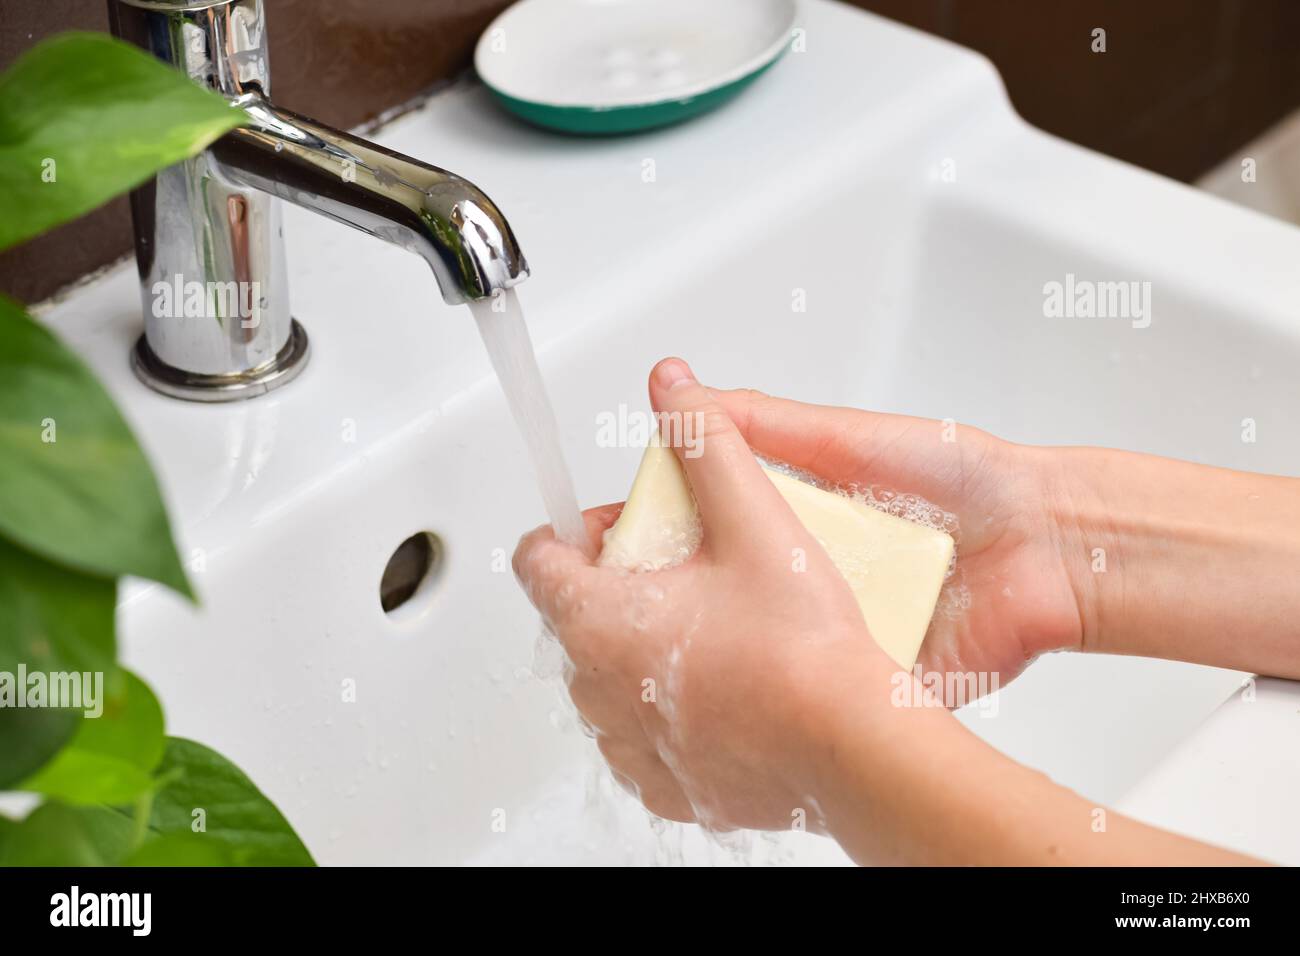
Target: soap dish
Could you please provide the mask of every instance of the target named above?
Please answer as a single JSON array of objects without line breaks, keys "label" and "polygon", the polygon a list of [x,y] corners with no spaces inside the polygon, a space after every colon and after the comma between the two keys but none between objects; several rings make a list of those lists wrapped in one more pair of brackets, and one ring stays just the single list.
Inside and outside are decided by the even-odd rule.
[{"label": "soap dish", "polygon": [[536,125],[578,134],[597,135],[624,133],[672,124],[704,112],[735,96],[773,65],[789,47],[798,11],[797,0],[520,0],[497,17],[477,42],[475,63],[478,75],[507,110]]}]

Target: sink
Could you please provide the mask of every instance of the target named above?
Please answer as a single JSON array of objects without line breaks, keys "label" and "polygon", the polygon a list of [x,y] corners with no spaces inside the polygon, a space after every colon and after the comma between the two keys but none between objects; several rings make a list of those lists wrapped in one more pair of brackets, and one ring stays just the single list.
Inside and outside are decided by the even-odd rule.
[{"label": "sink", "polygon": [[[644,376],[658,357],[682,353],[708,383],[965,422],[1021,442],[1102,444],[1252,470],[1300,474],[1292,417],[1300,404],[1299,231],[1045,135],[1017,118],[992,67],[974,53],[845,6],[805,2],[806,43],[732,105],[689,124],[626,139],[580,140],[523,128],[499,113],[481,86],[459,84],[379,132],[380,144],[467,173],[502,205],[527,251],[534,275],[520,290],[584,506],[622,500],[641,450],[598,445],[598,415],[645,408]],[[520,533],[544,520],[518,438],[467,310],[445,307],[420,260],[302,211],[284,209],[294,315],[312,334],[313,360],[291,386],[249,402],[204,406],[162,398],[133,379],[126,358],[141,325],[134,271],[123,265],[42,314],[98,370],[154,459],[203,605],[196,611],[157,586],[131,581],[118,609],[124,656],[160,693],[172,733],[199,738],[236,760],[288,816],[322,864],[845,861],[831,842],[801,833],[706,842],[695,830],[659,832],[594,770],[594,746],[577,731],[552,685],[532,674],[540,623],[509,573],[509,556]],[[971,707],[959,717],[998,747],[1103,804],[1139,789],[1146,818],[1233,846],[1250,841],[1177,804],[1181,777],[1164,760],[1237,689],[1245,675],[1166,661],[1052,655],[1000,693],[995,709]],[[1045,317],[1044,284],[1067,279],[1150,282],[1152,321]],[[422,530],[441,541],[442,560],[432,579],[393,615],[380,608],[379,583],[390,554]],[[1300,863],[1300,830],[1279,811],[1270,857]],[[1244,417],[1257,421],[1258,442],[1242,443]]]}]

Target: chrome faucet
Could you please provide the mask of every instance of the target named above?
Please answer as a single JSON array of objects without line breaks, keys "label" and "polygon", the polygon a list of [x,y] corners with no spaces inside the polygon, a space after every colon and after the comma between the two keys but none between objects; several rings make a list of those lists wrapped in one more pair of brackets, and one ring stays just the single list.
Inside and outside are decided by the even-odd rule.
[{"label": "chrome faucet", "polygon": [[[507,221],[492,201],[473,184],[453,174],[277,107],[271,102],[266,27],[262,0],[109,0],[113,32],[158,56],[248,112],[249,125],[224,135],[199,156],[169,168],[131,194],[136,250],[146,329],[133,350],[132,365],[145,384],[168,395],[198,401],[224,401],[256,396],[288,382],[301,370],[309,355],[306,333],[290,315],[279,199],[288,201],[420,254],[432,268],[445,301],[451,305],[490,297],[528,277],[528,267]],[[191,290],[198,290],[202,308],[187,308]]]}]

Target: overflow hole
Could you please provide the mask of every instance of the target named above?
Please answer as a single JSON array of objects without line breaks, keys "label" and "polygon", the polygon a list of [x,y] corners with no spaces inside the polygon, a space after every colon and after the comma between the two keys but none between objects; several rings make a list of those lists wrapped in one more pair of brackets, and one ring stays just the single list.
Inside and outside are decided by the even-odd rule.
[{"label": "overflow hole", "polygon": [[392,614],[400,609],[405,613],[431,597],[443,562],[444,549],[440,538],[431,532],[423,531],[408,538],[396,549],[385,567],[380,584],[381,605],[385,613]]}]

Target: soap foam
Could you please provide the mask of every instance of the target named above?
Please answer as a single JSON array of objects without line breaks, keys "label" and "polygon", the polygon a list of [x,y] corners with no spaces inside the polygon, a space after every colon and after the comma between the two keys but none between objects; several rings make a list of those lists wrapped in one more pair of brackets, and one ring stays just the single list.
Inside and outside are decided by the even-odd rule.
[{"label": "soap foam", "polygon": [[883,512],[947,534],[953,539],[954,548],[935,609],[934,616],[942,615],[946,621],[960,618],[971,605],[971,594],[961,578],[958,563],[961,548],[959,520],[955,514],[947,511],[918,495],[898,492],[874,486],[851,485],[842,489],[835,488],[831,490]]},{"label": "soap foam", "polygon": [[675,527],[673,522],[665,520],[653,531],[658,544],[650,548],[651,552],[659,556],[652,560],[647,560],[625,553],[614,538],[612,526],[603,533],[602,548],[599,560],[600,565],[626,570],[635,573],[661,570],[678,566],[690,558],[698,549],[702,540],[702,526],[698,517],[686,528]]}]

